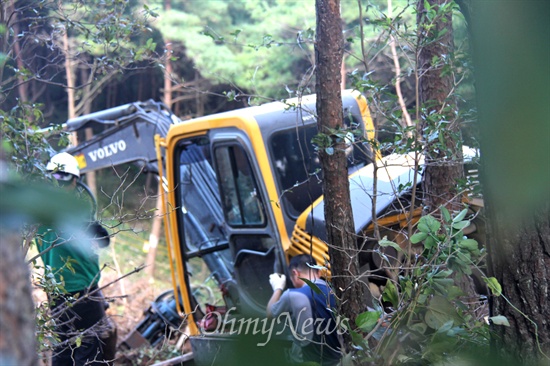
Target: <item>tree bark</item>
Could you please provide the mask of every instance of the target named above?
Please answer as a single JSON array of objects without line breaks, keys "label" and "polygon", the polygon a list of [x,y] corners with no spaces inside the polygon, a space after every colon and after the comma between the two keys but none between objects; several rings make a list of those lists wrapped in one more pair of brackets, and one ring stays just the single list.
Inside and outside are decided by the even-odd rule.
[{"label": "tree bark", "polygon": [[[418,83],[419,101],[421,110],[419,123],[425,144],[425,169],[422,182],[426,211],[437,216],[439,207],[444,206],[452,211],[461,210],[461,198],[456,189],[457,179],[464,177],[459,124],[454,113],[456,108],[454,99],[451,95],[453,90],[453,75],[448,70],[454,47],[452,25],[452,11],[448,11],[434,16],[430,9],[438,11],[442,5],[448,4],[448,0],[427,0],[428,10],[424,1],[417,1],[418,47],[417,65],[419,78]],[[430,116],[435,113],[437,117],[435,121],[431,120]],[[441,134],[441,138],[431,138],[435,135]]]},{"label": "tree bark", "polygon": [[[317,25],[315,50],[316,60],[316,86],[317,100],[316,104],[319,132],[329,135],[332,139],[334,150],[334,154],[328,154],[326,150],[319,152],[324,179],[323,180],[324,206],[333,286],[340,301],[342,315],[349,319],[354,319],[365,309],[361,301],[364,290],[361,283],[357,281],[359,270],[357,255],[357,248],[351,204],[344,142],[330,131],[343,127],[343,112],[341,96],[341,68],[343,53],[343,40],[339,0],[316,0]],[[346,339],[346,347],[350,345],[349,339]]]},{"label": "tree bark", "polygon": [[499,357],[511,364],[536,365],[550,362],[550,212],[550,172],[548,168],[550,127],[548,123],[550,92],[550,47],[548,43],[550,3],[537,1],[505,2],[496,7],[491,3],[462,0],[465,9],[471,9],[470,32],[472,36],[481,145],[483,195],[488,214],[488,239],[487,246],[489,275],[495,277],[501,285],[503,296],[492,296],[492,316],[504,315],[511,326],[493,325],[492,359]]},{"label": "tree bark", "polygon": [[524,364],[534,363],[540,356],[539,350],[545,351],[550,356],[550,296],[548,292],[550,286],[550,202],[546,202],[542,207],[531,215],[525,217],[515,225],[508,224],[505,218],[499,212],[491,211],[489,226],[491,235],[489,241],[488,251],[490,258],[490,272],[502,286],[502,296],[494,297],[492,310],[494,315],[503,315],[509,320],[510,326],[494,326],[493,328],[497,335],[495,339],[499,353],[518,356]]},{"label": "tree bark", "polygon": [[21,250],[21,236],[8,230],[0,223],[0,234],[1,239],[0,254],[0,365],[8,365],[33,366],[38,364],[37,352],[35,336],[35,309],[31,294],[30,273]]}]

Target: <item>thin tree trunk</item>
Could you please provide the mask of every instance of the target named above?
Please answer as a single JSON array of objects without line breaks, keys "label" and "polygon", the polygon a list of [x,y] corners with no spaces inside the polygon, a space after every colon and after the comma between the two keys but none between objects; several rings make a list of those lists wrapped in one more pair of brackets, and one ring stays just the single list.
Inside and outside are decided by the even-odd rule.
[{"label": "thin tree trunk", "polygon": [[204,105],[204,101],[202,95],[200,91],[201,84],[200,79],[200,75],[198,71],[196,69],[194,79],[196,91],[195,93],[196,111],[196,116],[199,117],[204,115],[205,111]]},{"label": "thin tree trunk", "polygon": [[161,192],[162,186],[161,181],[159,181],[158,188],[156,204],[156,213],[153,219],[153,223],[149,237],[148,253],[147,255],[145,272],[152,278],[154,274],[157,249],[159,241],[162,225],[162,197]]},{"label": "thin tree trunk", "polygon": [[[425,161],[425,170],[422,183],[424,194],[424,204],[426,211],[438,216],[438,210],[442,205],[453,211],[459,211],[461,207],[461,198],[456,189],[458,179],[464,176],[461,146],[461,136],[458,122],[455,115],[455,102],[452,96],[453,86],[453,76],[449,69],[452,65],[449,60],[454,48],[452,25],[452,11],[431,18],[427,16],[426,4],[436,10],[448,3],[448,0],[417,1],[418,45],[417,67],[419,74],[419,99],[422,110],[420,123],[423,131],[429,135],[424,137],[426,154]],[[435,121],[431,119],[434,112],[437,117]],[[439,134],[443,137],[434,139]]]},{"label": "thin tree trunk", "polygon": [[[25,66],[23,62],[23,57],[24,57],[21,53],[21,49],[20,44],[18,38],[19,33],[20,35],[17,17],[17,13],[13,13],[15,14],[15,18],[13,22],[13,28],[15,36],[15,40],[13,45],[14,49],[14,56],[16,60],[19,70],[24,70]],[[18,75],[18,89],[19,97],[23,103],[29,101],[28,88],[28,83],[24,79],[23,75]]]},{"label": "thin tree trunk", "polygon": [[[341,306],[341,314],[348,319],[354,319],[364,310],[364,306],[361,302],[364,290],[361,283],[357,281],[359,270],[357,255],[357,248],[351,204],[347,168],[347,161],[344,150],[345,146],[343,139],[337,139],[330,131],[343,126],[343,113],[341,95],[341,68],[343,53],[343,40],[339,0],[316,0],[317,25],[315,50],[316,60],[316,86],[317,100],[316,104],[319,132],[330,136],[334,145],[334,152],[331,156],[325,150],[319,153],[324,177],[323,184],[325,216],[331,266],[332,282]],[[345,345],[349,351],[350,339],[345,338]]]},{"label": "thin tree trunk", "polygon": [[[162,184],[159,179],[156,206],[156,214],[153,219],[153,223],[149,237],[148,255],[146,261],[147,266],[145,270],[147,274],[153,278],[158,244],[162,226],[162,203],[162,196],[161,194]],[[172,71],[171,56],[172,50],[171,41],[167,39],[164,40],[166,46],[167,56],[165,62],[164,87],[164,103],[170,108],[172,108]],[[165,12],[171,10],[171,0],[165,0],[164,5]]]},{"label": "thin tree trunk", "polygon": [[[400,62],[397,53],[396,45],[397,41],[394,35],[390,33],[390,47],[394,64],[395,70],[395,85],[396,93],[398,100],[403,116],[401,123],[403,128],[410,127],[413,125],[412,120],[408,111],[406,105],[401,88],[401,83],[402,79]],[[392,0],[387,0],[388,14],[388,18],[393,19],[393,7]],[[407,135],[408,137],[412,137],[412,133],[410,131]]]},{"label": "thin tree trunk", "polygon": [[[439,207],[446,207],[449,211],[457,213],[462,209],[462,195],[457,189],[459,179],[463,178],[464,174],[462,151],[462,138],[458,119],[455,114],[457,108],[455,99],[453,95],[454,85],[453,79],[451,58],[454,48],[452,22],[452,10],[441,11],[441,7],[448,4],[448,0],[427,0],[417,2],[418,45],[417,66],[419,78],[418,92],[421,111],[419,121],[423,134],[425,157],[425,168],[422,179],[424,213],[428,213],[441,219]],[[478,296],[473,280],[456,272],[452,275],[456,284],[465,294],[473,300]],[[434,16],[427,16],[432,8],[439,14]]]},{"label": "thin tree trunk", "polygon": [[163,99],[165,104],[171,109],[172,107],[172,78],[171,80],[172,74],[172,64],[170,59],[172,51],[171,41],[166,39],[165,41],[166,47],[166,51],[168,55],[165,63],[164,86],[164,94]]},{"label": "thin tree trunk", "polygon": [[[75,112],[75,85],[73,65],[71,60],[69,40],[67,32],[63,33],[63,48],[65,56],[65,70],[67,82],[68,107],[68,119],[76,117]],[[77,146],[78,142],[77,133],[73,131],[70,135],[71,143],[73,146]]]},{"label": "thin tree trunk", "polygon": [[[94,197],[97,197],[97,182],[96,175],[97,175],[95,171],[91,171],[86,174],[86,183],[90,189]],[[91,78],[93,71],[89,71],[90,75],[86,75],[87,69],[81,69],[81,80],[88,80],[84,89],[84,95],[90,95],[93,78]],[[88,114],[92,112],[92,103],[93,97],[91,96],[85,99],[83,109],[83,114]],[[85,128],[85,140],[87,141],[93,138],[93,128]]]}]

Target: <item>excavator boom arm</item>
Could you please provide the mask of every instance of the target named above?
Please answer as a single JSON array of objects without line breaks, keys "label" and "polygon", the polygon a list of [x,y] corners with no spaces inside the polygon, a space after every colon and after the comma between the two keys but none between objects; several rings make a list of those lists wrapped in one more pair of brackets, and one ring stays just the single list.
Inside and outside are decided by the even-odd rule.
[{"label": "excavator boom arm", "polygon": [[137,163],[143,165],[145,170],[158,173],[157,157],[155,149],[154,137],[156,134],[165,137],[171,125],[181,122],[164,104],[150,100],[149,101],[132,103],[93,113],[68,120],[63,126],[63,130],[69,132],[81,131],[87,128],[94,128],[94,130],[102,130],[98,134],[74,147],[66,150],[77,158],[82,173],[93,171],[126,163]]}]

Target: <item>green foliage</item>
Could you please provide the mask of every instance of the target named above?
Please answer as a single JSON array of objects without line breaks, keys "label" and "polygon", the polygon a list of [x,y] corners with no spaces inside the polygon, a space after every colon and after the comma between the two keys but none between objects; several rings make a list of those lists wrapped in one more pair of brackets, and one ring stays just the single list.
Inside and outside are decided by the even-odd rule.
[{"label": "green foliage", "polygon": [[[41,105],[36,104],[20,102],[17,106],[9,110],[0,110],[0,126],[2,133],[2,146],[9,155],[11,166],[19,176],[26,179],[32,177],[42,177],[45,169],[44,163],[50,157],[46,154],[50,146],[42,134],[37,132],[39,123],[41,123],[42,119]],[[63,139],[62,143],[67,140]]]},{"label": "green foliage", "polygon": [[484,281],[487,285],[491,291],[493,295],[498,296],[500,296],[502,293],[502,289],[500,284],[496,278],[492,277],[486,278],[488,277],[484,278]]},{"label": "green foliage", "polygon": [[[149,23],[154,13],[146,7],[140,7],[134,2],[114,0],[96,0],[72,2],[33,0],[19,3],[15,8],[6,7],[6,17],[9,21],[5,26],[4,46],[0,62],[0,97],[11,107],[17,105],[18,99],[23,101],[32,100],[63,102],[66,91],[62,87],[68,83],[66,75],[72,75],[75,99],[75,115],[82,114],[84,109],[117,74],[149,65],[156,65],[159,61],[158,46]],[[47,105],[40,108],[47,109],[55,106]],[[65,115],[60,111],[53,111],[57,115]]]},{"label": "green foliage", "polygon": [[[484,321],[475,317],[471,308],[463,301],[464,295],[458,286],[457,281],[461,275],[471,274],[471,268],[475,266],[482,254],[475,240],[466,238],[463,234],[463,229],[469,225],[467,208],[453,215],[442,207],[441,222],[429,215],[421,217],[417,225],[417,230],[411,238],[412,244],[421,245],[421,254],[416,256],[412,267],[408,270],[402,269],[396,281],[388,280],[381,299],[396,310],[391,314],[391,323],[387,324],[388,329],[380,335],[377,357],[387,364],[432,364],[466,356],[471,351],[480,347],[488,347],[489,328]],[[381,317],[379,312],[368,312],[360,315],[356,320],[357,326],[365,333],[372,331],[376,321]],[[364,342],[357,344],[366,360],[374,356]],[[506,324],[505,319],[497,318],[495,324]],[[385,240],[385,245],[392,245]],[[360,341],[360,337],[355,340]]]},{"label": "green foliage", "polygon": [[[364,140],[362,131],[353,126],[343,128],[327,128],[325,133],[320,132],[312,138],[312,144],[314,145],[315,151],[323,151],[329,155],[333,155],[336,148],[340,148],[343,152],[347,146],[345,145],[352,143],[350,140],[354,143],[359,143]],[[353,134],[353,139],[351,139],[350,134]]]},{"label": "green foliage", "polygon": [[[147,35],[151,36],[151,31],[148,26],[150,19],[155,13],[145,6],[141,9],[131,7],[129,2],[114,0],[95,0],[83,2],[62,4],[56,11],[58,15],[52,23],[53,28],[60,32],[59,37],[64,32],[68,32],[70,37],[74,38],[76,42],[72,45],[74,54],[86,54],[98,56],[96,65],[93,67],[100,73],[106,74],[113,69],[124,67],[132,62],[142,60],[147,56],[151,56],[155,51],[155,46]],[[137,37],[144,39],[144,42],[136,42]]]},{"label": "green foliage", "polygon": [[[155,24],[169,41],[181,43],[184,47],[186,57],[191,60],[202,75],[213,83],[231,84],[240,90],[253,91],[256,95],[284,97],[283,85],[294,93],[300,83],[300,76],[312,66],[313,54],[312,40],[315,23],[313,3],[280,1],[270,2],[241,0],[230,2],[206,2],[192,1],[172,6],[171,11],[159,10],[160,18]],[[158,9],[162,9],[162,1],[157,3]]]},{"label": "green foliage", "polygon": [[306,283],[316,294],[320,295],[324,294],[323,293],[315,283],[314,283],[310,280],[306,278],[301,278],[300,276],[300,279]]},{"label": "green foliage", "polygon": [[358,316],[355,320],[356,326],[363,332],[367,333],[373,330],[373,329],[378,322],[382,313],[381,311],[368,311],[358,315]]},{"label": "green foliage", "polygon": [[399,299],[398,292],[397,288],[391,280],[387,280],[386,286],[382,295],[382,299],[385,301],[389,302],[393,307],[397,307],[399,304]]},{"label": "green foliage", "polygon": [[452,219],[447,209],[441,208],[443,219],[443,225],[431,215],[423,216],[418,223],[417,227],[418,231],[411,238],[411,242],[414,244],[422,243],[424,248],[424,256],[432,259],[436,257],[452,270],[467,275],[471,274],[471,266],[475,264],[476,259],[480,257],[481,253],[478,244],[475,240],[466,238],[462,231],[471,224],[469,220],[465,219],[468,212],[465,208]]}]

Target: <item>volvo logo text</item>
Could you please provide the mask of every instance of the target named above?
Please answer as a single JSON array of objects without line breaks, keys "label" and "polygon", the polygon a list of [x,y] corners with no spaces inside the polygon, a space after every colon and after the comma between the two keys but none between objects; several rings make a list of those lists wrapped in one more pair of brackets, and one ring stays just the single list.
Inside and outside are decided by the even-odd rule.
[{"label": "volvo logo text", "polygon": [[88,153],[88,155],[92,160],[94,162],[116,154],[120,151],[124,151],[127,146],[125,141],[121,139],[117,142],[111,143],[106,146],[94,150]]}]

